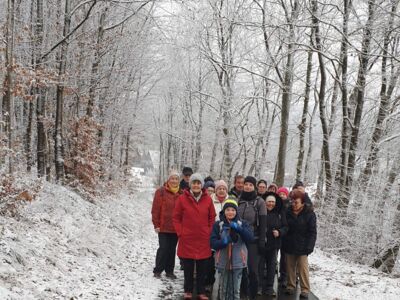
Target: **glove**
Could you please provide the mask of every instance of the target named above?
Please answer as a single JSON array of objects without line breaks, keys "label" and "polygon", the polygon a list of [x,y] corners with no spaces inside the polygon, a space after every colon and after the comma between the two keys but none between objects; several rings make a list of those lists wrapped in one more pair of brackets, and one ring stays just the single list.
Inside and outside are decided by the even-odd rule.
[{"label": "glove", "polygon": [[231,242],[231,239],[229,235],[227,235],[223,237],[222,240],[223,245],[226,246]]},{"label": "glove", "polygon": [[230,225],[231,228],[238,233],[241,233],[242,231],[242,227],[236,222],[231,222]]}]

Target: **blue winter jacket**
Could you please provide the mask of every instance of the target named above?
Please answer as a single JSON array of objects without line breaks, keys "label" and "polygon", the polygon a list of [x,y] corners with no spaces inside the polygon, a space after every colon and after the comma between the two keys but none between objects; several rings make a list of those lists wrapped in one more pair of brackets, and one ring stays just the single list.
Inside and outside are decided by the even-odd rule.
[{"label": "blue winter jacket", "polygon": [[[246,268],[248,255],[246,244],[253,242],[254,238],[253,232],[247,222],[240,220],[237,215],[233,221],[237,222],[242,229],[240,234],[231,229],[229,223],[223,214],[221,211],[220,220],[214,223],[210,239],[211,248],[216,251],[214,258],[215,258],[215,265],[217,269],[239,269]],[[226,246],[222,241],[225,236],[230,236],[231,242]]]}]

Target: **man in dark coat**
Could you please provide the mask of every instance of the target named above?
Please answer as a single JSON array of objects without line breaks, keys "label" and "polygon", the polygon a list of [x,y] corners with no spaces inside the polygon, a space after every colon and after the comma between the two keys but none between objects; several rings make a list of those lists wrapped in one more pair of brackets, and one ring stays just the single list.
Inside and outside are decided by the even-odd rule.
[{"label": "man in dark coat", "polygon": [[193,173],[193,172],[192,168],[188,167],[184,167],[182,171],[182,179],[180,183],[180,189],[183,191],[189,189],[189,181],[190,177]]},{"label": "man in dark coat", "polygon": [[241,175],[236,175],[234,178],[234,187],[230,190],[228,194],[230,198],[232,198],[239,199],[240,195],[243,190],[244,186],[244,180],[245,178]]},{"label": "man in dark coat", "polygon": [[305,205],[306,198],[304,193],[297,190],[292,193],[292,204],[287,212],[286,217],[289,229],[287,234],[283,240],[283,250],[286,254],[287,278],[287,288],[286,292],[289,294],[294,294],[296,287],[296,273],[299,274],[301,293],[300,298],[307,298],[310,291],[308,256],[313,252],[316,240],[317,234],[316,216],[311,206]]}]

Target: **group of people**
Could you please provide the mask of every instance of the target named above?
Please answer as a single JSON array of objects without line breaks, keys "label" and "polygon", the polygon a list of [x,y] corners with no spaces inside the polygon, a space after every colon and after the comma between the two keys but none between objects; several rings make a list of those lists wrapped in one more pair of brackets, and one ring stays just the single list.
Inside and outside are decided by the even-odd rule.
[{"label": "group of people", "polygon": [[234,179],[234,186],[229,190],[226,182],[222,180],[214,181],[211,177],[203,178],[201,174],[193,172],[191,168],[185,167],[182,171],[182,181],[179,172],[171,171],[165,184],[155,191],[152,209],[152,221],[159,240],[159,246],[156,256],[156,263],[153,273],[156,278],[160,278],[163,271],[169,279],[177,279],[174,273],[176,249],[184,274],[184,299],[192,299],[195,279],[198,300],[208,300],[207,289],[213,289],[213,295],[218,295],[218,299],[240,299],[241,296],[254,299],[260,294],[275,296],[274,283],[277,266],[277,254],[280,250],[279,273],[279,284],[287,294],[294,294],[299,281],[302,298],[308,298],[310,290],[308,262],[308,255],[313,252],[316,240],[316,218],[311,200],[305,191],[304,185],[298,180],[290,192],[286,187],[279,187],[273,183],[268,186],[267,181],[262,179],[258,180],[254,177],[237,175]]}]

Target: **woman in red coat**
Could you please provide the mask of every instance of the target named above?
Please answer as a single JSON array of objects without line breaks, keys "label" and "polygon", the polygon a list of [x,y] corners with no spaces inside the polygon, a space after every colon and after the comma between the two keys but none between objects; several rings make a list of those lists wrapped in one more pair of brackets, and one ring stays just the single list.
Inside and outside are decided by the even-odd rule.
[{"label": "woman in red coat", "polygon": [[172,220],[175,204],[178,198],[182,193],[179,187],[179,173],[176,171],[171,171],[167,181],[164,185],[155,192],[152,208],[152,220],[154,227],[159,239],[159,247],[156,256],[156,264],[153,270],[154,275],[156,278],[160,278],[163,271],[165,271],[168,278],[175,279],[176,277],[174,274],[176,247],[178,239]]},{"label": "woman in red coat", "polygon": [[207,300],[208,298],[205,294],[204,280],[207,269],[208,260],[211,256],[211,250],[209,240],[216,214],[212,200],[204,188],[204,180],[200,174],[195,173],[190,178],[189,185],[190,189],[185,191],[179,198],[175,206],[173,218],[173,223],[179,239],[178,248],[178,257],[182,258],[184,269],[184,299],[192,299],[194,269],[196,265],[196,282],[198,297],[201,300]]}]

